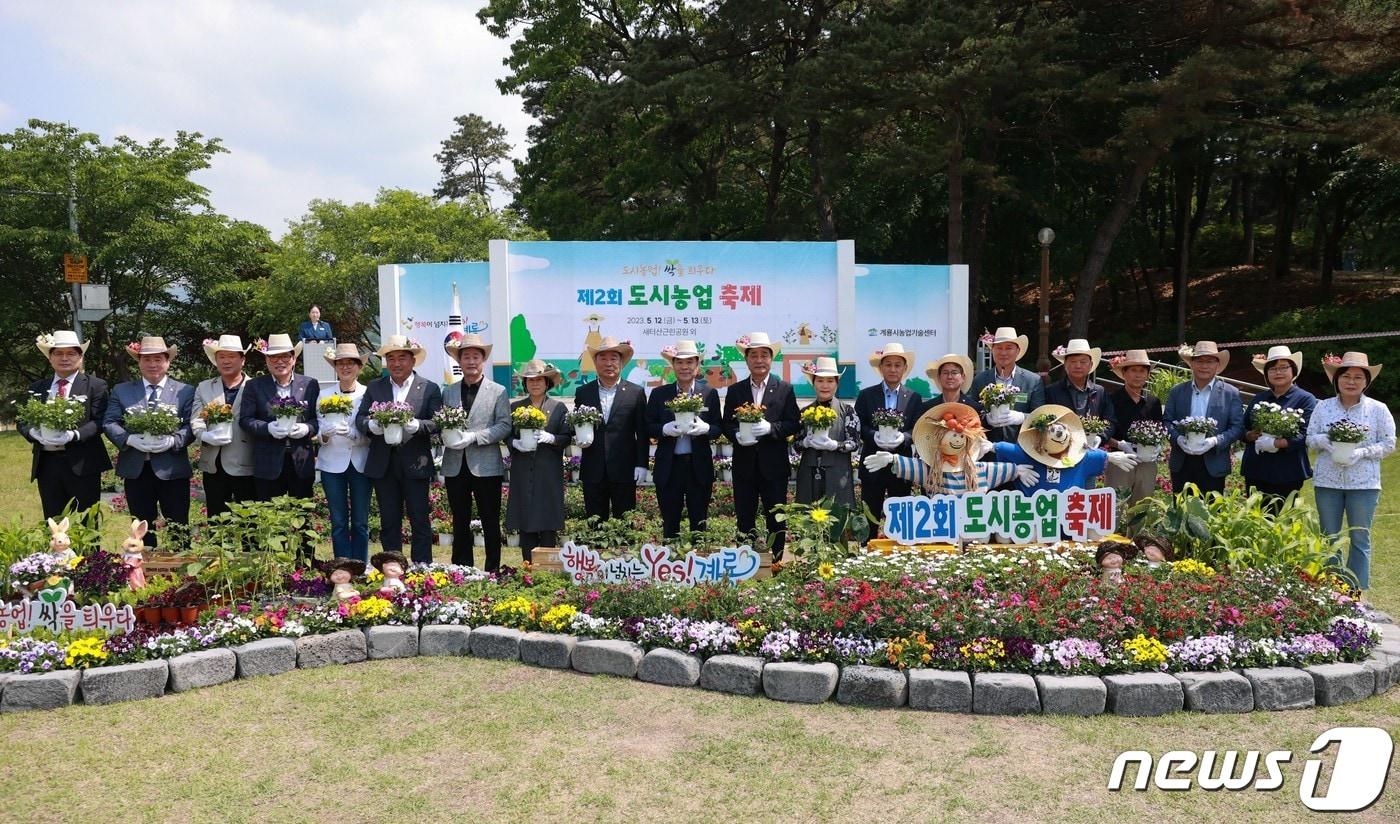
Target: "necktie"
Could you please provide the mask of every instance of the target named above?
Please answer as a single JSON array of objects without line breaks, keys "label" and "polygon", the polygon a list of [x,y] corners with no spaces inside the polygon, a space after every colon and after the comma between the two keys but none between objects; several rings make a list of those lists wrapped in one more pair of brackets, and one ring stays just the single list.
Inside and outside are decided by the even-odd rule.
[{"label": "necktie", "polygon": [[69,382],[67,378],[60,377],[57,382],[57,396],[60,398],[67,398],[67,387]]},{"label": "necktie", "polygon": [[147,406],[152,407],[156,404],[158,388],[156,385],[150,385],[148,389]]}]

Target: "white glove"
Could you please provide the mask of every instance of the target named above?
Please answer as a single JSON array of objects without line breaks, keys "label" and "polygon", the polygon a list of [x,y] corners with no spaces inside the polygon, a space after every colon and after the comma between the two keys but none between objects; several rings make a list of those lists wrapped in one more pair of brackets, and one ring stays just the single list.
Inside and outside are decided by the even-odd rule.
[{"label": "white glove", "polygon": [[485,431],[477,430],[467,430],[464,434],[463,446],[483,445],[487,445],[486,435]]},{"label": "white glove", "polygon": [[897,431],[887,438],[883,438],[878,430],[873,439],[878,446],[885,450],[890,450],[898,448],[904,442],[904,433]]},{"label": "white glove", "polygon": [[268,434],[275,439],[285,439],[289,436],[291,428],[283,422],[282,418],[276,418],[267,424],[267,428]]},{"label": "white glove", "polygon": [[32,427],[28,431],[30,438],[42,444],[45,442],[40,429],[36,427]]},{"label": "white glove", "polygon": [[977,458],[983,457],[990,453],[994,452],[994,443],[990,440],[986,438],[981,438],[979,441],[978,453]]},{"label": "white glove", "polygon": [[647,470],[642,467],[634,468],[634,482],[639,484],[644,482],[646,480]]},{"label": "white glove", "polygon": [[1219,445],[1220,441],[1219,436],[1211,436],[1205,439],[1205,447],[1202,453],[1208,452],[1214,449]]},{"label": "white glove", "polygon": [[342,420],[333,427],[330,428],[329,434],[352,438],[354,437],[354,431],[348,420]]},{"label": "white glove", "polygon": [[537,442],[544,444],[554,444],[556,440],[555,436],[544,429],[537,430]]},{"label": "white glove", "polygon": [[752,435],[745,436],[742,432],[736,434],[735,439],[738,444],[745,447],[752,447],[757,443],[757,439]]},{"label": "white glove", "polygon": [[383,426],[374,418],[370,418],[367,423],[367,427],[370,432],[375,435],[380,436],[384,434]]},{"label": "white glove", "polygon": [[70,430],[68,431],[61,431],[54,436],[49,438],[40,438],[41,443],[48,447],[59,448],[63,447],[68,443],[76,438],[78,434],[74,431]]},{"label": "white glove", "polygon": [[1013,409],[1009,409],[1003,413],[989,413],[987,417],[988,423],[992,426],[998,427],[1013,426],[1020,426],[1024,421],[1025,417],[1025,413]]},{"label": "white glove", "polygon": [[1219,439],[1213,436],[1206,439],[1201,447],[1193,449],[1187,445],[1186,436],[1182,435],[1177,437],[1177,442],[1184,453],[1194,456],[1199,456],[1203,455],[1211,449]]},{"label": "white glove", "polygon": [[202,418],[196,416],[191,419],[191,429],[194,434],[199,435],[207,429],[207,422]]},{"label": "white glove", "polygon": [[154,451],[150,442],[150,437],[143,434],[135,434],[129,436],[127,440],[127,446],[140,452],[147,453]]},{"label": "white glove", "polygon": [[515,450],[522,452],[534,452],[536,449],[536,443],[527,443],[519,439],[512,439],[510,443]]},{"label": "white glove", "polygon": [[302,439],[307,438],[310,434],[310,429],[308,424],[300,422],[293,425],[290,429],[289,437],[293,439]]},{"label": "white glove", "polygon": [[863,459],[863,465],[868,472],[875,472],[890,466],[895,460],[896,456],[892,453],[884,451],[877,451]]},{"label": "white glove", "polygon": [[150,435],[145,436],[137,436],[142,438],[142,443],[145,448],[140,450],[152,454],[168,451],[173,448],[175,444],[175,437],[172,435],[162,435],[158,436]]},{"label": "white glove", "polygon": [[698,436],[702,436],[708,434],[710,430],[710,425],[697,417],[693,422],[688,434],[693,437]]},{"label": "white glove", "polygon": [[824,433],[820,433],[819,435],[815,436],[817,440],[813,445],[816,449],[826,451],[834,451],[840,448],[840,443],[830,438],[828,434]]},{"label": "white glove", "polygon": [[459,430],[445,430],[442,434],[443,445],[447,449],[461,449],[466,447],[470,442],[466,432],[464,433]]},{"label": "white glove", "polygon": [[754,423],[752,428],[753,434],[757,437],[762,437],[770,434],[772,430],[771,422],[765,419]]},{"label": "white glove", "polygon": [[682,433],[677,422],[673,420],[663,425],[663,435],[670,437],[679,437]]},{"label": "white glove", "polygon": [[223,446],[232,443],[232,434],[231,432],[226,435],[218,435],[206,428],[199,433],[199,440],[204,443],[213,446]]},{"label": "white glove", "polygon": [[1034,466],[1028,465],[1019,465],[1016,471],[1017,477],[1020,484],[1028,487],[1036,485],[1039,480],[1039,472]]},{"label": "white glove", "polygon": [[404,433],[411,436],[418,433],[420,429],[421,423],[418,418],[411,418],[403,425]]},{"label": "white glove", "polygon": [[1262,435],[1254,443],[1256,453],[1260,454],[1278,452],[1273,438]]},{"label": "white glove", "polygon": [[1108,463],[1118,469],[1125,472],[1130,472],[1137,466],[1137,460],[1136,456],[1121,452],[1108,452],[1107,457]]}]

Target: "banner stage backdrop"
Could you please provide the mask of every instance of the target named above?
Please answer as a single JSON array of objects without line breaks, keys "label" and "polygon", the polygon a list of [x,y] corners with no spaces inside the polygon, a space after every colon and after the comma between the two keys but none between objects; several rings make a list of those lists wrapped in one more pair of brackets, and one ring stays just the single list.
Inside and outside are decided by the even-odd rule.
[{"label": "banner stage backdrop", "polygon": [[[748,332],[765,331],[783,346],[773,372],[793,383],[800,398],[813,395],[800,369],[803,363],[828,354],[849,365],[838,392],[844,398],[880,379],[867,362],[870,353],[888,341],[899,341],[917,353],[921,364],[949,351],[966,350],[966,266],[855,265],[853,242],[490,242],[490,263],[410,264],[380,266],[381,328],[417,337],[430,351],[421,373],[436,380],[455,380],[440,346],[447,335],[476,331],[493,344],[494,378],[507,384],[515,367],[535,356],[552,362],[566,378],[555,394],[567,396],[596,374],[585,348],[609,336],[630,341],[636,353],[622,377],[650,389],[672,379],[661,349],[684,337],[695,340],[703,355],[702,375],[720,391],[747,372],[734,341]],[[925,384],[921,368],[909,377]],[[453,311],[454,283],[459,311]]]}]

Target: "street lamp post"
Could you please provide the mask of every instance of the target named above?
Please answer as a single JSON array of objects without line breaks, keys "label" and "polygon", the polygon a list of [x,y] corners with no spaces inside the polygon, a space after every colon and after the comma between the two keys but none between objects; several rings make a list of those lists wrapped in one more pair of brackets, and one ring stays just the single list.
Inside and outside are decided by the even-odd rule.
[{"label": "street lamp post", "polygon": [[1055,232],[1047,227],[1038,231],[1037,239],[1041,246],[1041,264],[1039,298],[1039,354],[1037,362],[1037,370],[1044,380],[1048,380],[1050,367],[1049,348],[1049,330],[1050,246],[1055,238]]}]

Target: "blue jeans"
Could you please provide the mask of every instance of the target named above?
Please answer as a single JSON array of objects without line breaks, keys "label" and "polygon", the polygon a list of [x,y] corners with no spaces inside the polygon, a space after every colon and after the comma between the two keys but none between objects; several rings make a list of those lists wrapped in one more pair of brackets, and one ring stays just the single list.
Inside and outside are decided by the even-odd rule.
[{"label": "blue jeans", "polygon": [[331,524],[331,537],[334,556],[350,558],[368,562],[368,547],[369,541],[368,516],[373,482],[350,464],[344,473],[321,472],[321,481],[327,497]]},{"label": "blue jeans", "polygon": [[1324,533],[1331,535],[1340,535],[1344,513],[1348,524],[1349,546],[1346,565],[1356,578],[1357,585],[1361,590],[1369,589],[1369,574],[1371,550],[1371,527],[1380,496],[1380,489],[1341,490],[1332,488],[1315,487],[1315,496],[1321,527]]}]

